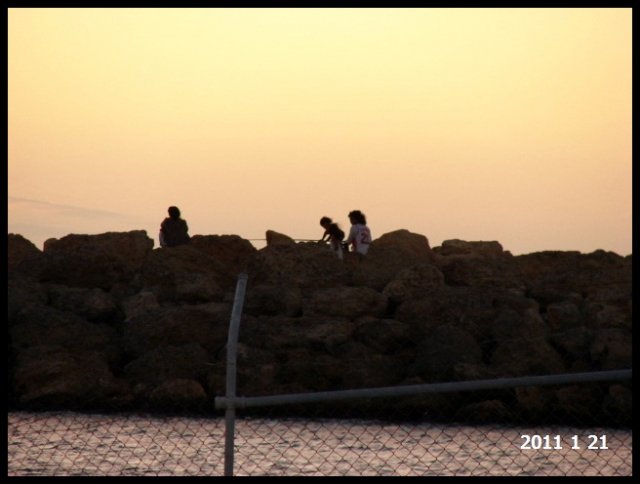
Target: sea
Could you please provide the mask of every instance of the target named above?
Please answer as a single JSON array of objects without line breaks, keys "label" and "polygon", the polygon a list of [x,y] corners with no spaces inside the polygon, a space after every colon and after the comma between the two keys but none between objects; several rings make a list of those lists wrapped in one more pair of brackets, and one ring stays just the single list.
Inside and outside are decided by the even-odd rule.
[{"label": "sea", "polygon": [[[227,453],[227,472],[243,476],[519,476],[630,476],[632,472],[632,433],[630,429],[568,427],[564,426],[535,427],[490,425],[462,425],[349,419],[251,418],[242,417],[235,421],[233,451]],[[88,414],[69,412],[9,412],[8,417],[8,476],[225,476],[225,420],[219,416],[210,418],[200,417],[106,414]]]}]

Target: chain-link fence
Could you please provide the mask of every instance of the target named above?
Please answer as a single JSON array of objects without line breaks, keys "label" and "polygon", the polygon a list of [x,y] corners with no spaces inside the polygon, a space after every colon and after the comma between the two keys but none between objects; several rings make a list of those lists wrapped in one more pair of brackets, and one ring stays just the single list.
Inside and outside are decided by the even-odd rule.
[{"label": "chain-link fence", "polygon": [[[632,432],[627,428],[555,425],[535,426],[503,424],[480,424],[422,420],[403,420],[403,406],[408,403],[406,398],[395,399],[395,411],[379,419],[344,418],[344,408],[331,418],[331,405],[305,405],[306,416],[290,417],[302,409],[289,406],[240,410],[234,433],[234,475],[297,476],[376,476],[380,475],[417,476],[453,475],[474,476],[507,475],[578,476],[587,475],[610,476],[627,476],[632,474]],[[28,413],[9,413],[8,442],[8,475],[151,476],[222,476],[225,470],[225,422],[221,416],[164,416],[144,414],[85,414],[60,412]],[[351,401],[351,414],[359,407],[364,413],[380,406],[372,398]]]}]

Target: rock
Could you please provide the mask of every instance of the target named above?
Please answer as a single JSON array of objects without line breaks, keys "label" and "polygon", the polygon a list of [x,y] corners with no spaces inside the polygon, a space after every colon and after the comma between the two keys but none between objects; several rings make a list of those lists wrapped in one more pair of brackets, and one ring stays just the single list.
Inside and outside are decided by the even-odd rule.
[{"label": "rock", "polygon": [[253,287],[258,285],[295,288],[309,290],[346,285],[349,277],[345,266],[327,246],[314,243],[273,244],[258,251],[253,255],[248,264],[247,270],[249,274],[249,286]]},{"label": "rock", "polygon": [[357,325],[352,335],[353,339],[364,344],[376,353],[385,354],[397,355],[409,348],[414,348],[416,342],[412,339],[409,325],[392,319],[380,319],[372,317],[364,317],[357,320]]},{"label": "rock", "polygon": [[583,325],[583,318],[579,308],[573,301],[563,301],[560,302],[549,304],[546,311],[546,320],[549,327],[552,331],[563,331]]},{"label": "rock", "polygon": [[8,269],[9,273],[16,271],[24,261],[32,261],[38,259],[43,253],[30,241],[18,234],[9,233],[8,236]]},{"label": "rock", "polygon": [[456,414],[456,419],[461,419],[466,422],[470,422],[483,424],[492,423],[501,423],[512,422],[515,416],[511,410],[500,400],[493,399],[469,404],[462,407]]},{"label": "rock", "polygon": [[141,318],[148,313],[160,309],[160,305],[154,293],[149,290],[142,290],[136,294],[127,298],[122,302],[122,306],[125,316],[125,322],[128,322],[135,318]]},{"label": "rock", "polygon": [[292,349],[279,362],[274,381],[277,387],[285,388],[287,392],[301,393],[310,392],[339,390],[343,388],[344,374],[348,365],[343,362],[337,366],[335,359],[330,355],[299,349]]},{"label": "rock", "polygon": [[108,291],[112,287],[119,282],[130,283],[134,277],[140,270],[145,259],[153,247],[153,240],[148,238],[145,231],[132,231],[124,233],[108,233],[96,235],[69,235],[60,239],[48,239],[44,245],[44,253],[41,264],[40,280],[75,287],[101,288]]},{"label": "rock", "polygon": [[243,308],[244,313],[252,315],[265,315],[270,316],[274,315],[299,316],[302,314],[302,294],[299,288],[296,287],[290,288],[286,286],[277,286],[257,284],[250,287],[245,296],[245,300]]},{"label": "rock", "polygon": [[528,418],[540,419],[550,412],[555,399],[555,391],[554,387],[526,386],[521,386],[514,389],[516,398],[518,405],[518,411],[521,412]]},{"label": "rock", "polygon": [[256,248],[248,241],[236,235],[195,235],[191,237],[190,245],[207,254],[221,264],[225,273],[235,279],[237,275],[246,270],[246,267],[251,256],[255,254]]},{"label": "rock", "polygon": [[557,401],[552,411],[562,418],[563,422],[570,418],[571,422],[579,423],[592,421],[600,416],[600,407],[602,399],[601,391],[595,386],[591,385],[571,385],[560,388],[556,392]]},{"label": "rock", "polygon": [[503,249],[500,243],[496,241],[491,241],[487,242],[483,241],[474,241],[470,242],[457,239],[444,240],[441,246],[442,247],[434,248],[434,252],[442,256],[475,254],[476,255],[488,257],[498,257],[503,255],[504,253]]},{"label": "rock", "polygon": [[467,331],[476,338],[484,339],[487,328],[495,316],[494,298],[493,294],[479,288],[442,286],[439,290],[421,297],[407,299],[398,307],[395,313],[395,319],[408,324],[412,329],[412,336],[417,342],[425,337],[430,331],[443,324],[456,326]]},{"label": "rock", "polygon": [[514,261],[522,280],[526,285],[530,296],[544,303],[545,296],[556,293],[553,302],[569,299],[573,293],[594,301],[625,304],[631,297],[631,259],[622,257],[615,254],[599,251],[589,254],[584,254],[574,251],[545,251],[515,257]]},{"label": "rock", "polygon": [[66,286],[58,285],[49,285],[49,292],[48,290],[50,305],[54,308],[80,315],[90,321],[97,321],[107,322],[113,319],[117,314],[117,307],[111,294],[99,288],[70,288]]},{"label": "rock", "polygon": [[442,273],[434,264],[424,263],[399,271],[396,275],[384,288],[382,292],[393,304],[400,304],[406,300],[419,299],[428,297],[444,286],[444,277]]},{"label": "rock", "polygon": [[591,357],[594,363],[602,370],[625,369],[630,369],[632,366],[632,336],[630,331],[619,329],[611,329],[607,328],[594,331],[593,340],[590,349]]},{"label": "rock", "polygon": [[493,371],[505,377],[510,376],[531,376],[563,373],[566,369],[562,358],[554,348],[543,339],[531,340],[504,340],[498,343],[490,359],[490,366]]},{"label": "rock", "polygon": [[8,283],[8,298],[7,302],[8,312],[8,320],[10,327],[13,323],[15,318],[21,310],[32,305],[37,306],[46,306],[48,301],[48,297],[46,288],[38,282],[29,279],[21,278],[9,278]]},{"label": "rock", "polygon": [[621,384],[613,384],[609,386],[608,392],[603,401],[603,412],[609,420],[619,425],[630,426],[632,422],[632,393],[631,389]]},{"label": "rock", "polygon": [[400,252],[412,259],[425,259],[434,260],[434,256],[429,244],[428,240],[424,235],[413,233],[407,230],[402,229],[384,234],[379,238],[374,241],[378,250],[389,249]]},{"label": "rock", "polygon": [[21,352],[18,357],[15,380],[20,403],[31,408],[35,407],[47,409],[56,408],[79,409],[90,408],[117,409],[131,402],[130,388],[124,381],[114,377],[106,361],[100,353],[92,352],[73,353],[59,346],[44,345],[46,346],[33,346]]},{"label": "rock", "polygon": [[105,355],[105,360],[112,362],[119,361],[121,354],[115,330],[107,324],[97,324],[88,322],[83,318],[73,313],[57,310],[48,306],[39,306],[31,305],[20,311],[16,317],[14,326],[10,328],[12,343],[17,354],[31,347],[38,346],[56,346],[72,352],[84,352],[91,351],[100,353]]},{"label": "rock", "polygon": [[200,383],[196,381],[187,379],[173,379],[164,382],[153,389],[148,396],[148,400],[152,407],[163,411],[182,412],[186,411],[190,412],[202,410],[208,399],[206,392]]},{"label": "rock", "polygon": [[284,246],[293,246],[296,244],[295,240],[284,234],[279,233],[271,230],[266,230],[266,238],[267,246],[270,247],[281,245]]},{"label": "rock", "polygon": [[592,337],[591,331],[584,327],[580,326],[551,334],[548,341],[558,350],[559,354],[563,355],[567,364],[578,362],[583,362],[590,365],[591,359],[590,348]]},{"label": "rock", "polygon": [[612,305],[604,303],[587,300],[584,306],[584,322],[587,327],[592,329],[605,328],[616,328],[631,331],[632,327],[632,302],[630,298],[626,304]]},{"label": "rock", "polygon": [[227,341],[229,319],[230,315],[214,314],[202,309],[187,307],[164,307],[131,317],[125,326],[123,340],[124,349],[131,361],[158,347],[171,345],[178,346],[193,343],[199,343],[212,358]]},{"label": "rock", "polygon": [[319,351],[325,353],[333,354],[340,351],[340,347],[352,339],[352,334],[357,324],[346,319],[323,316],[305,316],[300,317],[268,317],[252,318],[241,322],[240,341],[250,346],[273,351],[279,354],[287,353],[295,349],[312,352]]},{"label": "rock", "polygon": [[536,310],[528,309],[521,313],[511,308],[502,308],[497,310],[495,315],[489,326],[489,334],[491,339],[495,341],[519,340],[526,341],[541,340],[546,336],[547,328],[542,318]]},{"label": "rock", "polygon": [[214,360],[215,356],[206,352],[199,343],[193,342],[178,346],[169,345],[165,346],[159,346],[144,354],[127,364],[124,369],[124,373],[132,385],[143,383],[154,386],[173,379],[181,379],[204,380],[210,363]]},{"label": "rock", "polygon": [[[286,393],[289,384],[296,385],[290,381],[284,381],[276,382],[276,377],[281,378],[281,361],[276,356],[275,347],[259,348],[240,342],[238,346],[237,373],[237,395],[262,395]],[[209,375],[208,386],[212,394],[221,395],[226,394],[226,366],[221,358],[219,367],[216,372]],[[222,356],[226,358],[226,353]]]},{"label": "rock", "polygon": [[319,289],[313,293],[309,302],[303,306],[303,313],[311,315],[324,315],[344,318],[352,320],[365,315],[379,317],[383,316],[387,308],[387,298],[375,290],[365,287],[337,287],[335,288]]},{"label": "rock", "polygon": [[417,347],[415,360],[409,369],[409,376],[418,375],[425,381],[449,381],[453,376],[455,364],[464,363],[479,364],[482,360],[482,350],[471,334],[459,328],[448,325],[441,325],[434,329],[432,333]]},{"label": "rock", "polygon": [[166,249],[158,249],[149,254],[142,269],[142,283],[143,289],[153,292],[159,302],[168,301],[179,303],[181,302],[190,304],[224,300],[227,291],[231,291],[235,282],[226,271],[222,264],[202,251],[188,244]]},{"label": "rock", "polygon": [[418,264],[433,264],[435,257],[425,236],[412,233],[406,230],[398,230],[383,235],[378,239],[373,241],[366,256],[352,269],[352,281],[353,285],[365,286],[380,291],[388,284],[402,271]]},{"label": "rock", "polygon": [[446,241],[437,252],[436,264],[442,272],[446,283],[455,286],[470,286],[512,289],[524,294],[525,286],[522,281],[517,267],[514,263],[514,257],[508,252],[503,251],[501,245],[496,242],[468,242],[455,239]]}]

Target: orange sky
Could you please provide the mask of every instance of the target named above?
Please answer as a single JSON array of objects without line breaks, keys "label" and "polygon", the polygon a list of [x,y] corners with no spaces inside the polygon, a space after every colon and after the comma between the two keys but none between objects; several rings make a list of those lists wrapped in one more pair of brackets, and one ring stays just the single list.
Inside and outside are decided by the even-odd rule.
[{"label": "orange sky", "polygon": [[609,250],[624,255],[631,253],[631,73],[632,9],[8,9],[8,231],[22,234],[41,247],[46,237],[142,229],[155,239],[168,205],[179,205],[192,234],[237,234],[246,238],[263,238],[267,228],[298,238],[321,238],[320,216],[327,215],[348,229],[347,213],[355,208],[365,212],[374,238],[401,227],[427,236],[433,247],[448,239],[497,240],[514,255],[544,250]]}]

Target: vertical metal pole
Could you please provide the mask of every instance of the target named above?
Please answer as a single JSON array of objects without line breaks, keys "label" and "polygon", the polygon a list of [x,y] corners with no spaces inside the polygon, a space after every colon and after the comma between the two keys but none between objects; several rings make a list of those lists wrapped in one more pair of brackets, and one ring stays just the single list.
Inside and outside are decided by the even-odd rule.
[{"label": "vertical metal pole", "polygon": [[246,273],[241,273],[238,278],[231,317],[227,345],[226,384],[226,397],[227,405],[225,413],[225,443],[224,476],[233,476],[234,456],[235,409],[234,399],[236,396],[236,374],[237,344],[239,332],[239,328],[248,277]]}]

